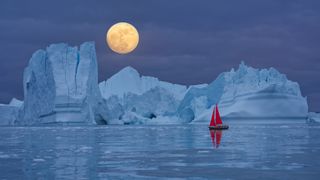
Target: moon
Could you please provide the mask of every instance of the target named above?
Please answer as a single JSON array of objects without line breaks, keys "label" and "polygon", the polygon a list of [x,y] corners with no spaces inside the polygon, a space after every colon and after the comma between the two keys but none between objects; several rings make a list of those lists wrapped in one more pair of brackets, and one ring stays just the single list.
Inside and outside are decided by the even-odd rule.
[{"label": "moon", "polygon": [[127,54],[133,51],[137,46],[139,42],[139,35],[137,29],[132,25],[126,22],[119,22],[110,27],[106,35],[106,41],[111,50],[117,53],[122,54]]}]

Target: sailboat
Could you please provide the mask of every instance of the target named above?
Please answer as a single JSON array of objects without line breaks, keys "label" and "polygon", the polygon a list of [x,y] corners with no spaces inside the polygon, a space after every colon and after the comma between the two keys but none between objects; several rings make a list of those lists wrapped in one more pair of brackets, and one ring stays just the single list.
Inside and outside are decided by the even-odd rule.
[{"label": "sailboat", "polygon": [[220,114],[218,109],[218,105],[217,104],[213,110],[212,116],[210,124],[208,128],[214,130],[221,130],[228,129],[229,127],[229,126],[222,123],[222,118],[221,120]]}]

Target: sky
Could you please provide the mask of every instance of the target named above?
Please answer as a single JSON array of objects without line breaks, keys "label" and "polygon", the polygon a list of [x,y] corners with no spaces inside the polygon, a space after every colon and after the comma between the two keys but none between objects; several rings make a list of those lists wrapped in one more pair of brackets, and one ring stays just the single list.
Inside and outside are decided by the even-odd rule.
[{"label": "sky", "polygon": [[[64,42],[76,47],[84,41],[95,41],[99,68],[99,81],[105,80],[126,66],[132,66],[143,75],[155,76],[162,80],[186,85],[208,83],[214,80],[220,73],[237,67],[241,61],[256,68],[265,68],[274,67],[290,79],[299,83],[303,94],[308,98],[309,107],[310,111],[320,111],[320,0],[314,0],[203,0],[83,0],[32,0],[28,1],[14,0],[0,0],[0,103],[8,103],[13,96],[23,100],[23,71],[33,53],[37,50],[46,48],[49,44]],[[128,55],[119,55],[112,52],[107,46],[105,39],[105,35],[109,27],[116,23],[122,21],[129,22],[137,28],[140,35],[140,41],[136,50]]]}]

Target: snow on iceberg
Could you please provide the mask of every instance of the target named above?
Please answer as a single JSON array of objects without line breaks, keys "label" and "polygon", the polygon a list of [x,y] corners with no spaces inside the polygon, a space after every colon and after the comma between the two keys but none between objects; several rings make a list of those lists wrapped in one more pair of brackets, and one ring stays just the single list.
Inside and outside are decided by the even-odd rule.
[{"label": "snow on iceberg", "polygon": [[98,86],[98,74],[95,47],[93,42],[86,42],[81,45],[79,50],[78,47],[70,47],[65,43],[51,45],[45,50],[39,50],[33,54],[28,66],[24,72],[23,84],[24,86],[24,103],[21,118],[16,122],[19,124],[28,125],[42,123],[74,123],[95,124],[95,111],[100,100],[101,96]]},{"label": "snow on iceberg", "polygon": [[[306,98],[302,97],[298,83],[288,80],[285,75],[280,73],[274,68],[260,70],[247,66],[242,62],[240,65],[238,70],[232,70],[229,72],[222,73],[218,78],[205,88],[195,89],[186,94],[186,95],[179,107],[179,116],[190,118],[187,120],[202,121],[208,122],[210,118],[212,106],[219,102],[221,115],[225,118],[264,118],[268,119],[273,118],[306,118],[308,113],[308,106]],[[191,105],[193,100],[204,95],[208,98],[206,102],[201,101],[200,104],[206,104],[207,110],[203,110],[203,113],[194,113],[198,110],[197,107]]]}]

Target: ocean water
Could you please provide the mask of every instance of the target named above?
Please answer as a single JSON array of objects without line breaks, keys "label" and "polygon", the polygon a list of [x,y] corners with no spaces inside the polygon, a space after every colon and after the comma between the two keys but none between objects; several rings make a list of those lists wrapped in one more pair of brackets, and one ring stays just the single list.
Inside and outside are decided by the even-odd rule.
[{"label": "ocean water", "polygon": [[148,126],[120,126],[60,127],[0,127],[0,179],[144,179],[259,179],[320,179],[320,125],[307,125],[304,121],[294,120],[288,120],[275,122],[258,120],[246,121],[229,121],[230,129],[225,131],[209,131],[206,125],[170,125]]}]

